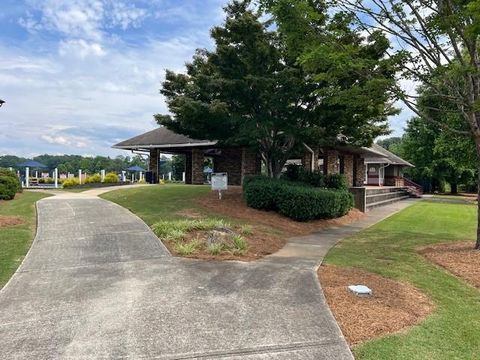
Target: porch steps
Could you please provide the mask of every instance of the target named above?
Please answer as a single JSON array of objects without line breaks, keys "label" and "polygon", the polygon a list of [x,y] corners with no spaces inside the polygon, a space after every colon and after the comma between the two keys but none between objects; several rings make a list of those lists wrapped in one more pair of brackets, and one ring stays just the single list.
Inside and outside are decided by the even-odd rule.
[{"label": "porch steps", "polygon": [[385,188],[372,189],[370,188],[366,189],[366,197],[365,202],[366,212],[374,208],[407,199],[413,196],[409,189],[405,187],[387,187]]}]

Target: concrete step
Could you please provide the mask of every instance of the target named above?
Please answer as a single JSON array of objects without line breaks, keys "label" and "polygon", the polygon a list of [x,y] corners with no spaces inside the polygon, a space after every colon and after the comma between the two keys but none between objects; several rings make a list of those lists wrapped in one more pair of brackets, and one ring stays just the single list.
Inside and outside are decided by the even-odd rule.
[{"label": "concrete step", "polygon": [[367,188],[366,191],[366,195],[372,195],[388,193],[402,191],[404,191],[408,188],[404,187],[381,187],[377,188]]},{"label": "concrete step", "polygon": [[398,197],[387,199],[381,201],[373,202],[375,203],[370,203],[366,205],[366,210],[368,211],[374,208],[385,205],[393,203],[399,201],[411,198],[412,197],[408,194],[400,197]]},{"label": "concrete step", "polygon": [[366,202],[367,206],[372,203],[375,203],[390,199],[393,199],[401,197],[408,195],[410,195],[410,193],[404,190],[399,190],[397,191],[396,191],[381,193],[366,195]]}]

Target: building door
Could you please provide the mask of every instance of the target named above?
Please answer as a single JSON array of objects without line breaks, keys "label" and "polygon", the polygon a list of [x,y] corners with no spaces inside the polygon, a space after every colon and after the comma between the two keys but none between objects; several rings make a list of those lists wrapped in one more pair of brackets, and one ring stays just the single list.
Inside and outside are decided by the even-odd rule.
[{"label": "building door", "polygon": [[383,166],[380,166],[379,169],[379,186],[384,185],[385,169]]}]

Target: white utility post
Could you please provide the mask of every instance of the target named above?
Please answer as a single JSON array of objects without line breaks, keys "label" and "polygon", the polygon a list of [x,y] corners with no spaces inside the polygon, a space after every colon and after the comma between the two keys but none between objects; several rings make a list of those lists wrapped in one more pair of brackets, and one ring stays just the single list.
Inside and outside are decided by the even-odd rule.
[{"label": "white utility post", "polygon": [[185,182],[186,180],[186,176],[185,172],[182,172],[182,182],[186,183]]},{"label": "white utility post", "polygon": [[82,171],[83,170],[79,169],[78,174],[79,180],[79,184],[82,184]]},{"label": "white utility post", "polygon": [[26,167],[25,170],[25,185],[28,189],[29,185],[29,167]]},{"label": "white utility post", "polygon": [[54,184],[55,188],[58,188],[58,168],[55,168],[54,171]]},{"label": "white utility post", "polygon": [[105,179],[105,170],[103,170],[105,169],[101,170],[101,182],[103,183]]}]

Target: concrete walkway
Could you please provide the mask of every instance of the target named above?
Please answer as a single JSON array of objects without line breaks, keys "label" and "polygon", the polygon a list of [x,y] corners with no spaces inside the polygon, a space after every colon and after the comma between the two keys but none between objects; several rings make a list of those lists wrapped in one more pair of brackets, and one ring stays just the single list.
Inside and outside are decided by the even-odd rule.
[{"label": "concrete walkway", "polygon": [[286,245],[279,251],[266,258],[266,260],[298,266],[313,267],[320,265],[324,257],[332,247],[344,238],[351,236],[360,231],[385,219],[418,201],[418,199],[408,199],[402,201],[375,208],[368,212],[364,218],[351,224],[339,227],[333,227],[309,234],[309,235],[291,238]]},{"label": "concrete walkway", "polygon": [[38,201],[38,231],[33,245],[22,266],[0,293],[0,341],[1,357],[7,359],[150,359],[353,359],[350,351],[326,304],[313,267],[307,266],[301,261],[261,261],[254,263],[226,262],[205,262],[172,257],[145,224],[125,209],[86,193],[65,193]]}]

